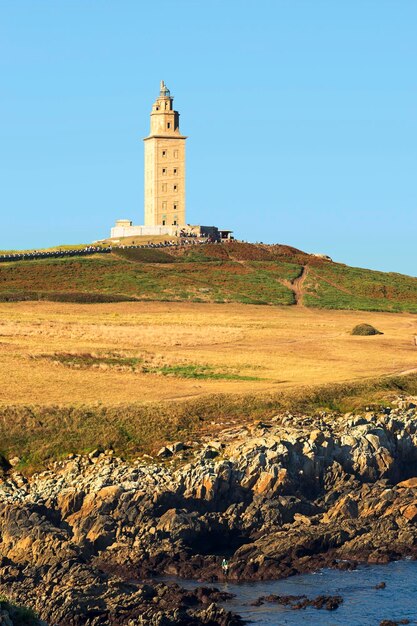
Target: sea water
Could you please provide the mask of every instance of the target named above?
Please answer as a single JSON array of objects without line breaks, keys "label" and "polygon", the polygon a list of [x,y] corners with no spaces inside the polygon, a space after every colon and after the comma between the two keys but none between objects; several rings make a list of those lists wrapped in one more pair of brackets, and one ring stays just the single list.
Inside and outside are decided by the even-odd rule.
[{"label": "sea water", "polygon": [[[215,583],[216,588],[235,594],[233,599],[223,604],[224,607],[237,613],[246,620],[258,626],[289,626],[303,624],[310,626],[378,626],[383,619],[395,620],[408,619],[411,624],[417,624],[417,562],[405,560],[384,565],[362,566],[352,571],[322,570],[314,574],[301,575],[278,581],[242,583]],[[258,598],[269,594],[284,595],[305,595],[309,598],[314,598],[320,595],[341,595],[345,601],[335,611],[319,610],[310,607],[303,610],[295,610],[272,603],[265,603],[257,608],[249,604]],[[200,585],[194,581],[176,580],[184,588],[193,588]],[[386,582],[386,588],[376,590],[375,586],[382,582]]]}]

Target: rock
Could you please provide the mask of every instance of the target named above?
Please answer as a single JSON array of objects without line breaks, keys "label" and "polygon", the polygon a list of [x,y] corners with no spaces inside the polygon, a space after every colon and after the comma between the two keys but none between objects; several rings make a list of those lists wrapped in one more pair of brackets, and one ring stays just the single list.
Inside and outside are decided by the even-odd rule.
[{"label": "rock", "polygon": [[224,442],[211,440],[206,445],[206,447],[214,449],[218,451],[219,452],[225,448],[225,444],[223,443]]},{"label": "rock", "polygon": [[330,611],[336,610],[343,602],[343,598],[338,595],[336,596],[320,596],[311,601],[311,606],[317,609],[324,609]]},{"label": "rock", "polygon": [[358,516],[358,503],[354,500],[348,495],[339,499],[334,506],[329,509],[323,516],[323,522],[328,523],[336,519],[356,519]]},{"label": "rock", "polygon": [[417,477],[412,477],[397,484],[397,487],[404,488],[409,488],[413,489],[417,488]]},{"label": "rock", "polygon": [[168,447],[164,446],[166,447],[163,447],[158,451],[157,456],[159,458],[168,458],[172,456],[173,456],[173,454],[172,450]]},{"label": "rock", "polygon": [[206,447],[201,456],[202,459],[213,459],[219,456],[219,451],[216,449],[212,449],[214,448]]},{"label": "rock", "polygon": [[61,513],[63,520],[71,514],[77,512],[81,508],[82,504],[85,494],[83,491],[78,491],[74,489],[69,489],[58,494],[57,499],[57,506]]},{"label": "rock", "polygon": [[88,456],[90,459],[95,459],[99,457],[102,452],[102,450],[98,449],[96,449],[89,453]]},{"label": "rock", "polygon": [[343,598],[340,596],[319,596],[313,599],[308,599],[305,595],[297,596],[287,595],[289,596],[280,596],[273,594],[261,597],[251,603],[252,606],[259,606],[266,602],[274,603],[289,607],[294,610],[300,610],[305,609],[308,607],[313,607],[319,610],[323,609],[331,611],[336,610],[343,602]]},{"label": "rock", "polygon": [[167,448],[172,454],[175,454],[185,449],[185,447],[184,443],[180,442],[175,442],[175,443],[169,445]]},{"label": "rock", "polygon": [[257,428],[260,429],[267,429],[271,428],[271,424],[266,423],[262,421],[259,421],[256,425]]},{"label": "rock", "polygon": [[386,587],[386,583],[383,581],[379,583],[375,586],[375,589],[380,590],[385,589]]},{"label": "rock", "polygon": [[262,472],[259,477],[253,489],[254,493],[261,495],[271,490],[276,482],[276,477],[273,473],[267,472]]},{"label": "rock", "polygon": [[417,504],[412,503],[407,506],[402,512],[403,517],[409,521],[411,523],[413,523],[417,521]]},{"label": "rock", "polygon": [[317,445],[321,445],[325,440],[325,436],[323,432],[319,430],[313,430],[310,434],[309,439],[311,443]]},{"label": "rock", "polygon": [[[348,569],[360,562],[380,563],[403,557],[417,558],[417,478],[408,478],[403,469],[413,467],[417,460],[417,424],[415,408],[396,408],[389,414],[369,410],[366,417],[334,414],[277,416],[261,427],[225,426],[223,431],[216,423],[216,440],[208,442],[206,433],[193,443],[193,453],[186,464],[163,462],[186,449],[188,443],[176,442],[161,449],[158,458],[144,457],[129,463],[98,449],[90,456],[74,455],[31,477],[7,470],[0,485],[0,592],[22,598],[49,623],[69,623],[73,626],[107,624],[172,624],[233,623],[237,618],[219,608],[214,590],[200,595],[182,590],[173,584],[130,585],[129,581],[168,575],[215,580],[222,579],[221,560],[226,555],[230,563],[229,580],[262,580],[280,578],[325,567]],[[285,600],[301,610],[309,606],[333,611],[339,601],[326,597]]]}]

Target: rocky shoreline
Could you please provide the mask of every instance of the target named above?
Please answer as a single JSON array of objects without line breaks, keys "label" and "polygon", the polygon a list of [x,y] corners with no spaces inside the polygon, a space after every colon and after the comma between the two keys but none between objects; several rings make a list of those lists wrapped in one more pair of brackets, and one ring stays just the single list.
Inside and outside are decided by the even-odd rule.
[{"label": "rocky shoreline", "polygon": [[[87,456],[73,456],[28,479],[12,468],[5,471],[0,486],[0,593],[35,610],[48,625],[134,625],[199,624],[234,626],[242,621],[218,605],[226,598],[212,586],[223,579],[220,562],[224,556],[230,561],[229,579],[234,581],[276,579],[324,567],[353,568],[358,562],[381,563],[405,557],[417,558],[417,403],[414,398],[402,398],[395,406],[356,415],[278,415],[266,423],[229,427],[217,432],[215,439],[175,443],[161,450],[157,458],[144,457],[128,463],[109,451],[98,450]],[[154,581],[163,574],[209,581],[202,590],[186,591],[175,584]]]}]

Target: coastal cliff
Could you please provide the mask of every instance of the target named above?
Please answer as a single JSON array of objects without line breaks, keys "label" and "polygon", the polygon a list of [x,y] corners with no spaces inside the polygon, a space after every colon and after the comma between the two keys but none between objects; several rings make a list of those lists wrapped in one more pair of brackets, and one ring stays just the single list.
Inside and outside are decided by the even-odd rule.
[{"label": "coastal cliff", "polygon": [[[87,456],[74,455],[51,466],[47,471],[28,477],[12,469],[5,470],[0,487],[0,593],[33,609],[49,625],[95,625],[240,624],[240,618],[225,611],[218,603],[226,598],[212,587],[222,578],[221,559],[229,559],[229,580],[263,580],[280,578],[325,567],[352,568],[359,562],[380,563],[417,555],[417,412],[415,398],[402,398],[392,406],[356,414],[278,415],[266,422],[220,429],[215,438],[173,443],[160,450],[157,458],[142,457],[130,463],[116,457],[111,450],[97,450]],[[202,579],[209,585],[201,590],[185,591],[176,583],[156,581],[159,575]]]}]

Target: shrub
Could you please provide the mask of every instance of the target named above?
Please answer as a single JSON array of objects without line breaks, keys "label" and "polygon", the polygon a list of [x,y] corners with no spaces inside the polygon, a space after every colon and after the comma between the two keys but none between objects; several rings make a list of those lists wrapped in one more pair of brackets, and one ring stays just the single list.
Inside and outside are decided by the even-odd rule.
[{"label": "shrub", "polygon": [[352,330],[350,335],[363,336],[382,335],[383,333],[371,325],[366,323],[356,325]]},{"label": "shrub", "polygon": [[149,248],[128,248],[124,249],[118,249],[112,252],[118,257],[130,261],[145,263],[171,263],[175,262],[175,258],[166,251],[161,249]]},{"label": "shrub", "polygon": [[64,302],[85,304],[100,303],[107,303],[129,301],[138,301],[135,297],[122,294],[109,294],[94,292],[44,292],[19,291],[15,292],[6,292],[0,293],[0,302],[40,301]]},{"label": "shrub", "polygon": [[15,626],[39,626],[39,621],[34,611],[29,608],[23,606],[19,606],[9,599],[3,596],[0,596],[0,609],[6,610],[9,614]]}]

